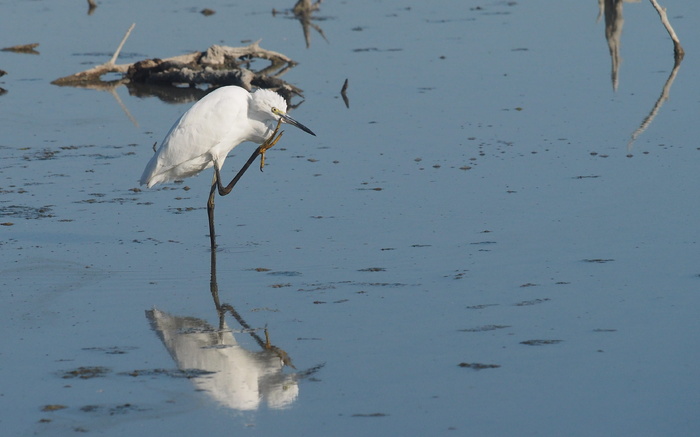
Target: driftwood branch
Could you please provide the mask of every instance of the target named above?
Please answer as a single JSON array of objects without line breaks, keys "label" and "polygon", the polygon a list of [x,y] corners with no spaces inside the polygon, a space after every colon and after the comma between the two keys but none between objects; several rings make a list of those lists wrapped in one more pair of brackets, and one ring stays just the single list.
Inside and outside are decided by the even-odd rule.
[{"label": "driftwood branch", "polygon": [[129,67],[129,64],[116,65],[116,60],[124,44],[131,33],[135,26],[134,22],[129,28],[122,39],[111,59],[105,63],[84,71],[66,77],[60,78],[52,82],[52,84],[59,85],[75,85],[92,81],[97,82],[101,81],[101,76],[108,73],[126,73]]},{"label": "driftwood branch", "polygon": [[659,15],[662,23],[669,34],[674,44],[674,56],[677,63],[684,58],[684,50],[681,45],[679,39],[676,34],[673,28],[668,20],[666,12],[666,8],[661,7],[656,0],[650,0],[651,4],[655,8]]},{"label": "driftwood branch", "polygon": [[127,31],[124,36],[112,57],[108,63],[109,64],[114,65],[116,64],[116,60],[122,49],[126,41],[135,27],[135,23],[132,23],[128,30]]},{"label": "driftwood branch", "polygon": [[30,44],[26,44],[13,46],[0,49],[1,51],[5,51],[18,53],[33,54],[38,54],[40,53],[34,49],[39,46],[39,43],[32,43]]},{"label": "driftwood branch", "polygon": [[631,151],[633,145],[636,140],[651,124],[665,102],[669,97],[671,87],[679,70],[680,65],[684,55],[684,51],[676,34],[667,18],[666,9],[661,7],[656,0],[649,0],[657,11],[663,24],[670,36],[674,44],[674,66],[662,89],[662,92],[649,113],[645,118],[640,125],[632,134],[627,146],[628,151]]},{"label": "driftwood branch", "polygon": [[[250,90],[252,87],[273,88],[289,100],[294,95],[301,95],[301,90],[278,78],[297,64],[292,59],[280,53],[264,49],[259,46],[259,41],[243,47],[231,47],[214,45],[202,52],[195,52],[164,59],[154,58],[127,64],[116,64],[117,57],[135,25],[132,24],[109,61],[105,63],[75,74],[55,80],[52,84],[64,86],[81,86],[95,88],[102,88],[125,84],[141,84],[171,86],[184,84],[193,87],[202,84],[208,84],[214,86],[237,85]],[[257,71],[250,69],[252,62],[257,59],[269,61],[269,65]],[[120,80],[105,82],[100,78],[107,73],[118,73],[123,75]]]}]

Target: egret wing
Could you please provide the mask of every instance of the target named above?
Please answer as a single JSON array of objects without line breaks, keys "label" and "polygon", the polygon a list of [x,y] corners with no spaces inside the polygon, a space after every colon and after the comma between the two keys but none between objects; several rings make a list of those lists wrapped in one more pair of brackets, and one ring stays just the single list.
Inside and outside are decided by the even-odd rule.
[{"label": "egret wing", "polygon": [[231,87],[220,89],[204,97],[189,109],[171,128],[159,148],[146,167],[141,178],[141,184],[146,184],[150,187],[158,183],[192,176],[213,165],[213,160],[219,160],[221,164],[230,150],[242,141],[238,139],[246,131],[248,99],[249,94],[241,88]]}]

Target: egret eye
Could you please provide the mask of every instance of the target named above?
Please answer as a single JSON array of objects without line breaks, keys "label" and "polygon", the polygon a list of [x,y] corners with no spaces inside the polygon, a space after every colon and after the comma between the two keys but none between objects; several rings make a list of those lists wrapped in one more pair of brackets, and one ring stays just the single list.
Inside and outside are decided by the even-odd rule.
[{"label": "egret eye", "polygon": [[282,114],[282,110],[281,112],[278,108],[275,107],[272,107],[271,110],[272,113],[278,115]]}]

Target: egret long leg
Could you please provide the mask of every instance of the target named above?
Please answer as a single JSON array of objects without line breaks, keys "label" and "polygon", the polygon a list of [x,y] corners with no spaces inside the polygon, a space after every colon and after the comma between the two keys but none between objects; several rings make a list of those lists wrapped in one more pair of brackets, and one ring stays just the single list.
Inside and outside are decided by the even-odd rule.
[{"label": "egret long leg", "polygon": [[262,172],[265,161],[265,153],[276,144],[282,136],[283,132],[278,132],[282,122],[281,118],[272,134],[272,135],[253,152],[248,160],[228,185],[224,187],[221,181],[220,169],[218,163],[214,161],[214,174],[207,204],[207,209],[209,221],[210,239],[212,249],[216,247],[215,236],[214,214],[215,200],[215,193],[218,191],[219,196],[224,196],[230,193],[239,180],[260,154],[261,158],[260,168]]},{"label": "egret long leg", "polygon": [[215,171],[215,177],[219,195],[224,196],[230,193],[234,186],[255,160],[259,154],[261,157],[261,171],[264,165],[264,157],[267,150],[277,144],[283,133],[283,132],[278,133],[281,123],[281,119],[277,125],[271,136],[254,151],[248,160],[241,169],[226,187],[223,186],[221,182],[220,171],[217,164],[214,165]]},{"label": "egret long leg", "polygon": [[216,171],[213,177],[212,184],[209,195],[207,203],[207,210],[209,223],[210,237],[210,241],[212,250],[214,250],[216,246],[215,236],[214,213],[214,209],[215,205],[214,203],[217,186],[217,181],[220,186],[220,182],[218,180],[218,165],[215,164]]}]

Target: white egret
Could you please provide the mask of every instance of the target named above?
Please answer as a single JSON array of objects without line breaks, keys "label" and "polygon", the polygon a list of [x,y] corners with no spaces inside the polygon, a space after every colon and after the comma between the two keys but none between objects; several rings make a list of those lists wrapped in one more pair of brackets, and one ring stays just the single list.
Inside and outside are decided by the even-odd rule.
[{"label": "white egret", "polygon": [[[154,185],[193,176],[213,166],[215,170],[207,206],[212,247],[216,246],[213,217],[215,191],[223,196],[229,193],[238,180],[257,157],[261,154],[261,171],[264,165],[265,152],[278,142],[283,132],[278,133],[281,123],[286,123],[297,127],[310,134],[316,136],[311,130],[286,114],[287,106],[285,99],[273,90],[259,89],[251,93],[241,87],[233,86],[226,86],[213,91],[197,102],[172,126],[156,152],[147,165],[140,179],[141,185],[146,185],[150,188]],[[226,187],[222,185],[220,173],[222,165],[230,151],[238,145],[247,141],[253,142],[260,145],[234,179]]]}]

